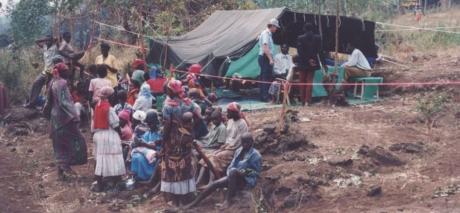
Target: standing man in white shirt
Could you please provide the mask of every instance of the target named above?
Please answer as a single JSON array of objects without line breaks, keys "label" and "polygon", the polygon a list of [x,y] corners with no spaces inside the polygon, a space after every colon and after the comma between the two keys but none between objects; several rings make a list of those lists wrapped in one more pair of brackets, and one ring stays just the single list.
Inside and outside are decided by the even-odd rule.
[{"label": "standing man in white shirt", "polygon": [[347,62],[342,65],[342,68],[343,66],[345,70],[344,81],[349,83],[349,79],[353,77],[367,77],[371,75],[371,71],[372,69],[367,59],[362,52],[358,49],[354,45],[350,43],[349,46],[350,49],[353,49],[353,51]]},{"label": "standing man in white shirt", "polygon": [[[259,34],[259,45],[260,47],[258,61],[260,68],[260,80],[262,81],[271,82],[272,80],[273,67],[274,63],[274,58],[273,56],[275,48],[272,36],[273,32],[274,33],[280,28],[278,20],[274,18],[267,24],[267,28]],[[269,95],[268,91],[271,84],[263,83],[259,84],[261,99],[262,101],[267,102],[269,101]]]}]

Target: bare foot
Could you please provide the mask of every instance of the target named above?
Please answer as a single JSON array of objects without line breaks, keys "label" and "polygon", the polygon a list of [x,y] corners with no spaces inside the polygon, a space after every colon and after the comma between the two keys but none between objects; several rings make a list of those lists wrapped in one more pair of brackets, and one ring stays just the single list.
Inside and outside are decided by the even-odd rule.
[{"label": "bare foot", "polygon": [[224,203],[216,204],[216,208],[217,207],[220,209],[228,209],[226,208],[230,207],[231,204],[227,201],[222,202]]}]

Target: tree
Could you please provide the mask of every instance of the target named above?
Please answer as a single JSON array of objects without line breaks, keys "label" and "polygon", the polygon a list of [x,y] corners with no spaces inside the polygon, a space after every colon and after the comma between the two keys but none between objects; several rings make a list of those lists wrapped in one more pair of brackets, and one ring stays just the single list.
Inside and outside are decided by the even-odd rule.
[{"label": "tree", "polygon": [[49,30],[49,20],[47,17],[52,11],[50,6],[47,0],[21,0],[12,10],[10,14],[11,20],[11,31],[13,39],[18,46],[29,45],[35,40],[37,36],[41,35]]}]

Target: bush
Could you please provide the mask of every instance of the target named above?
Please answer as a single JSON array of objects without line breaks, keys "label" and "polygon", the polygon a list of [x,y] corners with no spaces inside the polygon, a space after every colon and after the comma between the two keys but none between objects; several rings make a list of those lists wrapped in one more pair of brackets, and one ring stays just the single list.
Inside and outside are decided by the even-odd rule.
[{"label": "bush", "polygon": [[23,103],[27,97],[30,86],[40,69],[40,67],[35,68],[31,65],[39,54],[34,52],[30,50],[25,50],[21,51],[16,49],[0,49],[0,81],[4,83],[8,90],[9,94],[10,102],[14,104],[17,103]]},{"label": "bush", "polygon": [[445,93],[435,93],[433,94],[424,96],[417,99],[417,101],[416,110],[420,113],[426,124],[429,130],[430,129],[431,129],[442,111],[443,111],[446,105],[449,101],[449,96]]}]

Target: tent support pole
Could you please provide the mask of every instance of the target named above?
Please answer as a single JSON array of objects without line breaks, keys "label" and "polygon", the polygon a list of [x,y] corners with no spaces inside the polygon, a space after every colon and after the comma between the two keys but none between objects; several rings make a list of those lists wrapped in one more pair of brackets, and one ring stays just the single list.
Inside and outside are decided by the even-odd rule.
[{"label": "tent support pole", "polygon": [[339,43],[339,37],[340,13],[340,0],[336,0],[336,25],[335,42],[335,59],[334,72],[337,73],[338,73],[338,61]]}]

